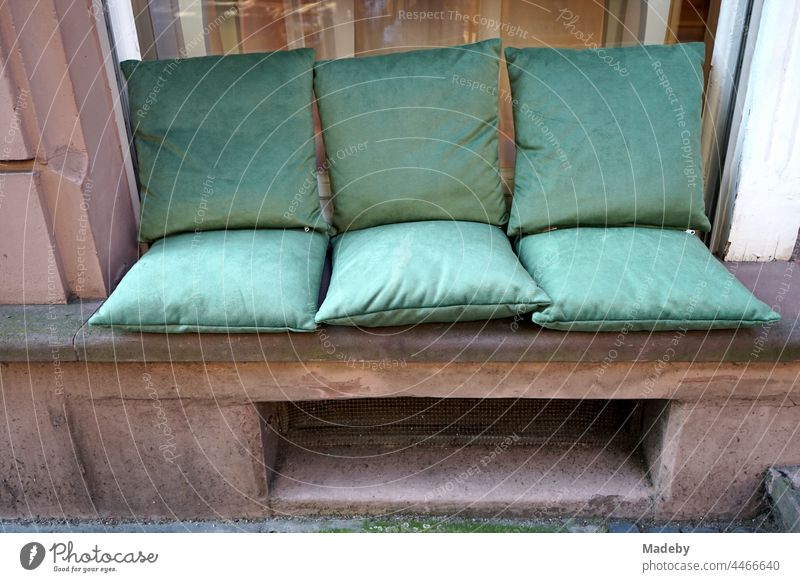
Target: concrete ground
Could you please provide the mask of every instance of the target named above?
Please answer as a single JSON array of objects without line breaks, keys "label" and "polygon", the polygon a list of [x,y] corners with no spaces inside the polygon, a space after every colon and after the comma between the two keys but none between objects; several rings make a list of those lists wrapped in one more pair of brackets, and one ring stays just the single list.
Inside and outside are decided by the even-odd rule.
[{"label": "concrete ground", "polygon": [[445,517],[424,517],[414,516],[386,518],[278,518],[258,520],[157,522],[124,522],[107,520],[77,521],[32,521],[6,520],[0,521],[0,532],[11,533],[219,533],[235,532],[256,533],[508,533],[632,533],[644,532],[665,533],[711,533],[722,532],[745,533],[780,532],[782,528],[779,521],[768,513],[751,520],[721,523],[675,522],[665,523],[567,519],[563,520],[469,519],[452,520]]}]

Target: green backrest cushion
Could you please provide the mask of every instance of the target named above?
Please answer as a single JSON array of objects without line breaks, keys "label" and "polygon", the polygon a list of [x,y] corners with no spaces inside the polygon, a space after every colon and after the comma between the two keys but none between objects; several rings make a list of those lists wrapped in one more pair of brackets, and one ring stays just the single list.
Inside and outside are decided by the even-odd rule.
[{"label": "green backrest cushion", "polygon": [[140,241],[147,242],[178,232],[232,228],[285,228],[306,227],[324,230],[317,187],[312,103],[313,49],[280,52],[206,57],[158,61],[125,61],[120,64],[127,82],[130,116],[137,158],[141,200]]},{"label": "green backrest cushion", "polygon": [[204,231],[170,236],[157,241],[129,271],[109,298],[89,320],[90,325],[112,326],[117,329],[148,332],[269,332],[314,330],[321,276],[328,245],[328,235],[312,231],[274,229],[264,230]]},{"label": "green backrest cushion", "polygon": [[424,323],[481,320],[513,316],[529,312],[548,303],[548,299],[519,263],[505,234],[496,226],[472,222],[425,221],[380,226],[342,234],[333,239],[333,271],[327,295],[316,317],[318,323],[372,327]]},{"label": "green backrest cushion", "polygon": [[376,56],[318,62],[315,66],[315,88],[327,155],[334,207],[333,223],[339,232],[384,224],[425,220],[465,220],[500,225],[508,221],[499,172],[497,128],[500,40],[490,40],[469,45]]},{"label": "green backrest cushion", "polygon": [[655,226],[709,230],[710,224],[704,213],[704,193],[701,153],[701,118],[704,48],[702,42],[667,46],[641,46],[592,50],[549,49],[545,48],[505,49],[512,91],[517,153],[513,204],[509,225],[509,235],[532,234],[560,226]]},{"label": "green backrest cushion", "polygon": [[532,316],[535,323],[551,329],[585,331],[662,330],[734,328],[776,321],[780,316],[751,294],[708,250],[697,237],[684,231],[647,228],[582,228],[562,229],[523,237],[517,244],[518,254],[524,266],[551,299],[553,304]]}]

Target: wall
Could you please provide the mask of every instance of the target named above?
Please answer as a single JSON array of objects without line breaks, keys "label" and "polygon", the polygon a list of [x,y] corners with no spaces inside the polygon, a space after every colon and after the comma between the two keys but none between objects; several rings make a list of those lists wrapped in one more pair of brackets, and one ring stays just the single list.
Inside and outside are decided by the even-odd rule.
[{"label": "wall", "polygon": [[119,97],[111,66],[101,3],[88,0],[40,0],[34,3],[9,2],[0,13],[0,54],[2,61],[0,84],[0,129],[11,142],[3,149],[0,172],[0,303],[63,303],[70,297],[103,298],[137,257],[136,220],[130,192],[135,185],[119,105]]},{"label": "wall", "polygon": [[758,31],[746,86],[746,96],[735,151],[727,162],[733,165],[733,192],[735,199],[731,224],[724,255],[726,260],[739,261],[787,260],[792,256],[800,227],[800,150],[797,146],[800,130],[800,3],[764,2],[757,25]]}]

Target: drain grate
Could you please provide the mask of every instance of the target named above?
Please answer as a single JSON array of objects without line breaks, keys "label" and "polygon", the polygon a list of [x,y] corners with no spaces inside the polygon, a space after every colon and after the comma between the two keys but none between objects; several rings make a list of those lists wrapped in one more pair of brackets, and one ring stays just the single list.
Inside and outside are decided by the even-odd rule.
[{"label": "drain grate", "polygon": [[637,400],[587,400],[416,398],[387,398],[309,401],[279,404],[277,411],[281,431],[289,442],[311,449],[340,446],[374,444],[392,446],[406,446],[415,444],[440,445],[489,445],[504,442],[525,445],[605,445],[611,442],[629,442],[638,429],[639,417]]}]

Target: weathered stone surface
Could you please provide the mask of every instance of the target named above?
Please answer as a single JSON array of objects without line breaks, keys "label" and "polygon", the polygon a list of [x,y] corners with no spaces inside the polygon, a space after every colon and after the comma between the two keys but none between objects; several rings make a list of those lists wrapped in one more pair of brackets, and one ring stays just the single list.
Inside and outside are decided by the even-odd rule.
[{"label": "weathered stone surface", "polygon": [[546,330],[532,324],[528,316],[519,321],[500,320],[454,324],[429,324],[403,328],[379,328],[367,330],[338,326],[324,327],[312,333],[274,334],[147,334],[114,332],[101,328],[83,327],[75,340],[80,359],[90,361],[172,361],[306,363],[326,362],[357,366],[371,362],[390,370],[406,364],[435,362],[464,363],[580,362],[584,363],[677,362],[800,362],[800,327],[793,324],[800,309],[800,286],[790,284],[795,263],[742,263],[728,265],[746,286],[754,290],[759,297],[782,312],[785,318],[773,325],[733,330],[678,332],[583,333]]},{"label": "weathered stone surface", "polygon": [[565,528],[568,533],[606,533],[603,527],[599,525],[595,524],[586,524],[582,525],[570,524]]},{"label": "weathered stone surface", "polygon": [[789,401],[762,402],[758,401],[726,400],[727,401],[672,402],[659,456],[655,461],[661,468],[655,483],[660,498],[656,518],[666,520],[710,516],[739,519],[752,516],[764,507],[761,489],[766,469],[775,464],[800,464],[800,407]]},{"label": "weathered stone surface", "polygon": [[69,404],[69,428],[86,468],[86,482],[99,515],[126,518],[210,518],[263,516],[267,514],[265,471],[258,416],[252,405],[225,406],[210,400],[161,400],[153,387],[152,396],[136,399],[77,400]]},{"label": "weathered stone surface", "polygon": [[510,447],[499,453],[491,446],[451,447],[419,446],[396,449],[356,446],[338,449],[330,448],[321,453],[287,445],[271,495],[271,506],[281,515],[333,514],[337,515],[446,514],[461,518],[474,516],[537,517],[561,516],[623,518],[652,514],[653,491],[644,475],[641,465],[628,451],[611,447],[606,448]]},{"label": "weathered stone surface", "polygon": [[[548,364],[537,372],[516,366],[513,373],[464,364],[442,370],[435,363],[400,377],[384,371],[358,373],[339,363],[335,375],[321,363],[305,374],[297,365],[244,363],[125,364],[65,362],[57,374],[52,364],[4,364],[0,367],[10,424],[11,441],[35,449],[45,447],[39,464],[26,464],[30,477],[26,486],[53,502],[36,511],[17,508],[8,515],[59,515],[55,498],[64,503],[64,515],[130,518],[180,517],[263,516],[267,510],[265,454],[254,403],[282,400],[390,395],[505,396],[596,398],[640,397],[638,367],[606,374],[607,386],[587,394],[584,374],[559,364]],[[587,516],[672,519],[746,518],[760,509],[763,472],[774,463],[798,463],[800,410],[787,396],[764,396],[760,392],[789,389],[791,364],[783,381],[777,370],[765,385],[770,370],[748,365],[739,382],[730,382],[730,367],[718,367],[718,379],[700,364],[663,375],[645,423],[659,419],[658,428],[651,430],[644,451],[649,478],[642,473],[637,479],[654,483],[645,496],[616,493],[606,503],[592,494],[582,498],[581,487],[567,479],[554,494],[552,488],[514,502],[513,487],[505,500],[479,496],[468,510],[476,515],[487,515],[510,503],[510,513],[523,516],[528,512],[556,515],[578,511]],[[370,501],[356,488],[351,496],[341,482],[335,500],[312,489],[283,488],[281,512],[325,513],[328,498],[334,511],[407,509],[410,490],[394,486]],[[68,428],[38,443],[37,425],[45,406],[37,404],[33,417],[30,390],[59,392]],[[682,392],[680,385],[696,371],[707,376],[705,382],[688,383],[694,388],[693,400],[669,399]],[[434,503],[427,509],[435,513],[457,510],[468,498],[461,496],[458,502]],[[330,460],[311,459],[306,472],[325,475]],[[160,448],[171,443],[159,425],[159,413],[166,416],[176,446]],[[11,468],[14,462],[10,444],[3,443],[4,467]],[[47,463],[55,463],[63,473],[50,485]],[[615,469],[593,475],[596,482],[606,482]],[[528,477],[538,471],[529,460],[524,472]],[[171,464],[167,458],[175,455],[179,446],[185,451]],[[615,467],[611,458],[602,466]],[[391,462],[385,470],[398,470]]]},{"label": "weathered stone surface", "polygon": [[800,467],[778,467],[770,468],[767,474],[765,483],[766,491],[775,514],[787,532],[800,533],[800,487],[795,483],[795,479],[800,472]]},{"label": "weathered stone surface", "polygon": [[[417,504],[423,512],[447,512],[615,516],[619,519],[742,519],[762,509],[762,477],[769,466],[800,464],[800,385],[797,381],[799,337],[793,323],[800,311],[800,289],[780,296],[786,265],[739,266],[737,276],[757,282],[764,300],[774,291],[785,321],[770,328],[690,334],[678,338],[674,353],[665,351],[676,339],[675,334],[572,334],[540,330],[524,322],[512,328],[512,322],[421,326],[412,331],[329,328],[311,334],[199,335],[116,334],[80,326],[98,304],[1,308],[0,324],[0,368],[4,407],[0,436],[2,517],[206,518],[263,516],[271,510],[310,513],[401,510]],[[269,497],[265,464],[276,465],[279,440],[262,438],[256,407],[275,401],[379,396],[643,399],[648,433],[643,448],[643,462],[618,475],[613,455],[600,455],[591,480],[571,481],[568,473],[546,473],[547,487],[530,490],[527,479],[545,472],[551,450],[538,460],[505,456],[506,474],[519,465],[522,481],[493,488],[495,476],[484,472],[471,486],[480,493],[473,499],[465,489],[441,502],[424,498],[431,484],[441,484],[442,473],[369,492],[331,474],[333,460],[293,458],[292,471],[309,478],[304,487],[276,473],[274,494]],[[404,469],[394,463],[373,466],[358,479]],[[596,483],[617,483],[610,493],[597,495]],[[336,481],[333,493],[325,488],[325,479]]]},{"label": "weathered stone surface", "polygon": [[[353,368],[364,366],[391,371],[413,363],[513,363],[579,362],[599,365],[648,362],[659,368],[677,362],[800,362],[800,328],[793,323],[800,310],[800,286],[790,284],[793,263],[742,263],[728,265],[745,284],[784,314],[784,318],[772,326],[703,332],[613,333],[598,334],[545,330],[534,325],[527,318],[521,321],[501,320],[455,324],[432,324],[403,328],[381,328],[366,331],[347,327],[324,327],[312,333],[255,334],[145,334],[115,331],[82,325],[100,304],[90,301],[62,306],[0,306],[0,361],[50,361],[53,344],[64,350],[61,358],[101,362],[198,362],[338,363]],[[73,336],[76,355],[69,349]]]},{"label": "weathered stone surface", "polygon": [[11,365],[0,363],[0,518],[67,518],[95,516],[83,475],[79,452],[72,441],[68,427],[65,396],[58,369],[50,365],[42,365],[29,368],[23,365]]},{"label": "weathered stone surface", "polygon": [[77,354],[73,346],[73,339],[78,330],[93,312],[99,303],[84,304],[78,302],[64,305],[0,305],[0,361],[9,362],[30,362],[77,361]]},{"label": "weathered stone surface", "polygon": [[167,397],[211,397],[233,401],[282,401],[371,397],[418,396],[477,398],[502,398],[678,399],[685,401],[732,398],[786,399],[787,395],[796,400],[800,399],[800,383],[794,382],[798,372],[794,365],[755,364],[750,366],[676,363],[654,376],[650,367],[628,363],[606,367],[599,374],[597,365],[558,362],[517,364],[413,364],[390,370],[356,368],[340,363],[225,363],[219,362],[195,363],[179,362],[171,364],[158,362],[150,364],[77,363],[67,385],[68,393],[84,391],[87,373],[94,379],[91,395],[95,398],[123,395],[129,397],[142,394],[141,374],[148,373]]},{"label": "weathered stone surface", "polygon": [[608,533],[639,533],[639,528],[635,523],[622,521],[615,521],[608,524]]},{"label": "weathered stone surface", "polygon": [[[3,172],[0,199],[2,210],[0,216],[0,303],[20,303],[65,304],[69,294],[64,277],[59,251],[56,247],[44,198],[39,167],[23,171]],[[3,59],[4,63],[0,75],[7,73],[7,61]],[[7,147],[5,142],[9,135],[5,133],[3,147],[4,152]]]},{"label": "weathered stone surface", "polygon": [[779,470],[791,481],[793,487],[800,490],[800,467],[783,467]]}]

